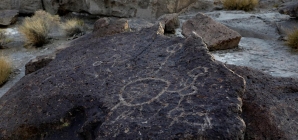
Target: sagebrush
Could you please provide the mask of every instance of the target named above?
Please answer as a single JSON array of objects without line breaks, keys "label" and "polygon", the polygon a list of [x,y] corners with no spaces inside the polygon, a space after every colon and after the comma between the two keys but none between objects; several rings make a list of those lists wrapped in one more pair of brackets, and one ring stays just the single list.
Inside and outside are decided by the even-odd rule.
[{"label": "sagebrush", "polygon": [[252,10],[258,5],[259,1],[260,0],[223,0],[223,5],[225,9],[232,10],[241,10],[248,11]]},{"label": "sagebrush", "polygon": [[0,59],[0,86],[4,84],[9,78],[10,74],[12,70],[12,67],[9,60],[5,57],[3,56],[1,56]]},{"label": "sagebrush", "polygon": [[23,22],[21,26],[19,27],[19,31],[25,36],[26,40],[26,44],[29,45],[40,47],[41,46],[47,42],[48,35],[51,27],[52,27],[60,22],[60,17],[56,15],[55,16],[48,13],[44,11],[40,10],[35,12],[34,16],[30,17],[26,17]]},{"label": "sagebrush", "polygon": [[75,19],[70,19],[66,21],[66,22],[61,25],[62,28],[67,36],[73,36],[80,33],[84,32],[84,21],[79,19],[73,18]]},{"label": "sagebrush", "polygon": [[295,30],[289,33],[288,33],[287,37],[287,41],[286,44],[291,47],[295,49],[298,49],[298,29],[295,29]]}]

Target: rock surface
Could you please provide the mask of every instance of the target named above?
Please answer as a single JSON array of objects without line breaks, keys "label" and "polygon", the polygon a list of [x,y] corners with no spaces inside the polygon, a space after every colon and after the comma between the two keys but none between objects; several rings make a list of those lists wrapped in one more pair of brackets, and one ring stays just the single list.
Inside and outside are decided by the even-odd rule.
[{"label": "rock surface", "polygon": [[55,55],[42,55],[44,56],[39,56],[34,59],[30,60],[25,66],[25,75],[29,74],[38,70],[46,66],[54,59],[55,59]]},{"label": "rock surface", "polygon": [[166,14],[162,16],[158,19],[158,22],[161,22],[165,30],[165,32],[170,33],[175,33],[175,29],[180,26],[180,22],[178,18],[179,14],[175,13],[173,14]]},{"label": "rock surface", "polygon": [[155,19],[164,14],[178,12],[185,8],[197,0],[157,0],[159,1],[153,0],[137,0],[133,1],[107,0],[71,0],[65,1],[47,0],[43,0],[45,7],[46,11],[48,11],[54,14],[60,11],[69,11],[78,12],[85,11],[91,14],[98,15],[112,16],[119,17],[140,17],[150,19]]},{"label": "rock surface", "polygon": [[282,15],[278,13],[270,13],[252,14],[242,11],[214,11],[216,12],[212,12],[204,13],[207,15],[218,22],[219,22],[232,29],[239,33],[242,37],[246,37],[257,38],[267,40],[275,40],[279,38],[280,36],[277,30],[275,22],[279,22],[288,19],[288,16]]},{"label": "rock surface", "polygon": [[298,18],[298,1],[290,1],[292,2],[287,2],[282,5],[279,9],[279,12],[282,14],[286,14],[292,17],[294,17]]},{"label": "rock surface", "polygon": [[129,24],[128,25],[128,20],[124,19],[112,20],[114,19],[106,18],[101,18],[96,21],[94,25],[93,32],[95,36],[100,37],[111,35],[113,35],[119,33],[130,31]]},{"label": "rock surface", "polygon": [[7,93],[0,100],[0,139],[115,139],[119,138],[126,139],[193,139],[197,138],[206,139],[243,139],[245,124],[240,117],[242,104],[241,97],[244,91],[244,80],[219,62],[215,62],[200,38],[192,36],[186,39],[182,38],[170,38],[160,35],[160,26],[153,27],[133,33],[124,33],[112,36],[98,38],[92,35],[87,35],[74,41],[71,47],[61,51],[49,65],[23,78]]},{"label": "rock surface", "polygon": [[245,92],[243,98],[243,118],[247,126],[245,139],[281,139],[294,140],[298,139],[298,122],[297,124],[298,116],[298,80],[290,78],[277,78],[249,68],[236,66],[228,65],[228,68],[230,68],[238,74],[245,78],[246,83],[246,87]]},{"label": "rock surface", "polygon": [[38,10],[43,9],[42,2],[42,0],[1,0],[0,3],[0,10],[19,10],[19,13],[26,14],[31,14]]},{"label": "rock surface", "polygon": [[18,12],[20,11],[17,10],[1,10],[0,13],[0,25],[7,26],[13,24],[17,21]]},{"label": "rock surface", "polygon": [[281,36],[283,36],[285,40],[287,39],[287,37],[286,39],[287,35],[293,31],[293,29],[298,29],[298,20],[294,19],[290,19],[288,20],[277,22],[276,23],[277,28]]},{"label": "rock surface", "polygon": [[196,16],[189,20],[183,23],[182,30],[182,34],[187,37],[191,35],[194,32],[203,38],[204,41],[208,47],[209,50],[220,50],[229,49],[237,47],[240,41],[241,37],[241,35],[235,31],[218,22],[215,21],[211,18],[199,12]]}]

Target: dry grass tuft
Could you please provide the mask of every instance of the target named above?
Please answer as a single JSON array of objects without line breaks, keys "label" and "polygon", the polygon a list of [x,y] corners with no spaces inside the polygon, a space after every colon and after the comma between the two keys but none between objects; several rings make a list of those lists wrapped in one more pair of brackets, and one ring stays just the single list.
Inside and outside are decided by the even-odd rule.
[{"label": "dry grass tuft", "polygon": [[248,11],[252,10],[258,5],[259,1],[260,0],[223,0],[223,5],[225,9],[232,10],[241,10]]},{"label": "dry grass tuft", "polygon": [[3,56],[1,56],[0,59],[0,86],[4,84],[8,79],[12,70],[12,68],[10,62]]},{"label": "dry grass tuft", "polygon": [[6,32],[5,30],[0,29],[0,48],[4,47],[5,45],[6,44],[12,41],[11,39],[7,37]]},{"label": "dry grass tuft", "polygon": [[46,43],[47,42],[47,38],[51,27],[60,23],[60,17],[56,15],[57,16],[54,16],[44,11],[36,11],[34,15],[35,16],[25,18],[22,24],[19,28],[19,31],[25,36],[27,45],[31,45],[39,47]]},{"label": "dry grass tuft", "polygon": [[73,36],[77,34],[82,33],[84,30],[84,21],[83,21],[79,19],[70,19],[68,20],[61,26],[67,36]]},{"label": "dry grass tuft", "polygon": [[287,40],[286,44],[291,47],[295,49],[298,49],[298,29],[295,29],[295,30],[287,35]]}]

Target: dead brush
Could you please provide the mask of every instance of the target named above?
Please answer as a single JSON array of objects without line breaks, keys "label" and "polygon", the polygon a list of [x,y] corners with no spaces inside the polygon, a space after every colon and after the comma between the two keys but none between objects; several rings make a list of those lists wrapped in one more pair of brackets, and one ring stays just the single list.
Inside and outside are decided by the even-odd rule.
[{"label": "dead brush", "polygon": [[7,58],[3,56],[0,56],[0,86],[4,84],[9,78],[10,75],[12,71],[12,67],[9,60],[7,60]]},{"label": "dead brush", "polygon": [[61,27],[64,31],[65,34],[70,37],[81,33],[84,32],[84,21],[79,19],[70,19],[68,20],[64,23],[61,25]]},{"label": "dead brush", "polygon": [[286,44],[294,49],[298,49],[298,29],[296,29],[293,31],[288,33],[287,35],[287,39]]},{"label": "dead brush", "polygon": [[225,9],[232,10],[241,10],[248,11],[252,10],[258,5],[259,1],[260,0],[223,0],[223,5]]},{"label": "dead brush", "polygon": [[47,43],[48,33],[49,35],[50,30],[53,26],[58,25],[60,21],[60,17],[58,16],[54,16],[44,11],[36,11],[33,17],[26,17],[23,22],[21,26],[20,24],[19,31],[25,36],[26,40],[26,45],[30,45],[38,47],[42,46],[43,44]]}]

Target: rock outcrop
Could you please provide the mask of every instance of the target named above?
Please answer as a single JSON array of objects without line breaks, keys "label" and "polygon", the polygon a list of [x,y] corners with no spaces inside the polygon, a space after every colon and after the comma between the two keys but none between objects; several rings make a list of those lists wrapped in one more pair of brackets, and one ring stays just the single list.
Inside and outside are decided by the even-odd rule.
[{"label": "rock outcrop", "polygon": [[0,3],[0,10],[17,10],[22,14],[31,14],[38,10],[43,9],[43,7],[42,0],[1,0]]},{"label": "rock outcrop", "polygon": [[298,127],[297,123],[298,117],[298,80],[290,78],[283,78],[273,77],[267,74],[245,67],[236,66],[228,65],[228,67],[237,73],[245,78],[246,83],[246,87],[245,92],[243,98],[243,118],[246,124],[246,134],[245,139],[281,139],[294,140],[298,139]]},{"label": "rock outcrop", "polygon": [[130,31],[130,26],[129,28],[128,20],[126,19],[118,19],[118,20],[107,18],[103,18],[99,19],[95,22],[93,30],[93,35],[98,36],[96,37],[101,37],[105,36],[112,35],[119,33],[126,32]]},{"label": "rock outcrop", "polygon": [[298,1],[293,1],[291,2],[287,2],[282,5],[279,9],[279,12],[282,14],[286,14],[292,17],[294,17],[298,18]]},{"label": "rock outcrop", "polygon": [[1,10],[0,13],[0,25],[5,26],[7,26],[13,24],[17,21],[18,15],[18,10]]},{"label": "rock outcrop", "polygon": [[229,49],[237,47],[240,41],[241,37],[241,35],[235,31],[218,22],[215,21],[211,18],[199,12],[196,16],[189,20],[183,23],[182,30],[182,34],[187,37],[188,37],[193,33],[197,34],[202,37],[204,42],[205,42],[208,47],[209,50],[220,50]]},{"label": "rock outcrop", "polygon": [[43,9],[53,14],[69,12],[87,12],[94,15],[99,15],[121,17],[140,17],[150,19],[155,19],[159,17],[164,14],[172,13],[176,13],[187,7],[193,3],[197,0],[136,0],[132,1],[114,0],[54,0],[0,0],[0,10],[8,10],[13,9],[18,10],[22,13],[34,13],[36,10]]},{"label": "rock outcrop", "polygon": [[206,46],[198,36],[191,36],[187,38],[169,38],[162,35],[161,26],[155,26],[148,29],[144,29],[139,32],[133,32],[118,34],[113,36],[99,37],[90,34],[73,41],[71,46],[59,52],[54,60],[45,67],[24,77],[0,99],[0,139],[133,139],[243,139],[244,135],[245,125],[241,117],[242,96],[244,91],[244,79],[228,69],[220,63],[215,61],[209,53]]}]

